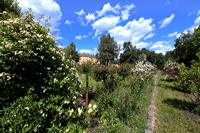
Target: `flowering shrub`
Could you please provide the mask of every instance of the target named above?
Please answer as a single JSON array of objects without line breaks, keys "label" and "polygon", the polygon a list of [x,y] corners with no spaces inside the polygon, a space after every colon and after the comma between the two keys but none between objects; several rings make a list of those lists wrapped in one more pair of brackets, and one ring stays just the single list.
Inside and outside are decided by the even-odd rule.
[{"label": "flowering shrub", "polygon": [[88,106],[88,113],[91,114],[95,114],[97,112],[96,108],[97,110],[97,105],[95,104],[90,103]]},{"label": "flowering shrub", "polygon": [[135,68],[132,69],[131,72],[137,74],[142,73],[146,73],[146,74],[150,72],[156,68],[149,62],[145,61],[140,61],[136,63]]},{"label": "flowering shrub", "polygon": [[0,132],[50,132],[62,132],[66,131],[77,132],[84,129],[84,124],[83,109],[77,105],[75,99],[80,95],[79,91],[80,85],[78,74],[76,69],[73,63],[65,58],[64,53],[60,51],[55,45],[54,37],[50,34],[48,30],[42,26],[37,22],[33,21],[33,16],[30,14],[26,14],[20,18],[9,19],[0,21],[0,84],[1,88],[0,99],[0,109],[4,109],[0,114],[1,117]]},{"label": "flowering shrub", "polygon": [[162,70],[169,76],[171,77],[169,78],[174,78],[179,75],[180,70],[179,72],[180,67],[179,69],[180,65],[177,63],[169,60],[165,65],[164,69]]}]

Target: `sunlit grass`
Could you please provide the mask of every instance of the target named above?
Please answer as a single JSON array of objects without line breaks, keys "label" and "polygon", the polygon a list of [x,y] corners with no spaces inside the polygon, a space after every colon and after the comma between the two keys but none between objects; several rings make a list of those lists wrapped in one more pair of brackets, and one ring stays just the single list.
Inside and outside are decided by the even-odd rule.
[{"label": "sunlit grass", "polygon": [[191,105],[191,99],[192,95],[178,91],[174,89],[173,88],[173,82],[169,82],[165,81],[165,76],[161,74],[158,87],[157,111],[158,117],[157,115],[156,132],[159,133],[199,133],[200,131],[200,121],[196,121],[197,117],[199,117],[200,118],[199,116],[189,111],[188,106]]}]

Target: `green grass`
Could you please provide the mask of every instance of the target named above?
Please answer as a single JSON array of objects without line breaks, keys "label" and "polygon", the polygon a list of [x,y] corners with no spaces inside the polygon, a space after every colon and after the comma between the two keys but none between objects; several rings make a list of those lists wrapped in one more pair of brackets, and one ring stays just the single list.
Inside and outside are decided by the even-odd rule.
[{"label": "green grass", "polygon": [[[94,91],[98,89],[97,88],[98,86],[102,86],[102,82],[98,82],[93,79],[92,76],[89,76],[89,91],[94,90]],[[79,74],[80,76],[80,78],[82,82],[82,90],[81,90],[83,95],[84,93],[85,95],[85,93],[86,79],[85,74]]]},{"label": "green grass", "polygon": [[189,109],[191,102],[192,95],[175,90],[177,89],[173,89],[174,87],[174,82],[170,82],[165,80],[166,76],[160,74],[160,78],[159,80],[157,90],[158,88],[157,103],[157,113],[156,132],[159,133],[200,133],[200,121],[195,120],[195,119],[200,118],[198,115],[192,113]]}]

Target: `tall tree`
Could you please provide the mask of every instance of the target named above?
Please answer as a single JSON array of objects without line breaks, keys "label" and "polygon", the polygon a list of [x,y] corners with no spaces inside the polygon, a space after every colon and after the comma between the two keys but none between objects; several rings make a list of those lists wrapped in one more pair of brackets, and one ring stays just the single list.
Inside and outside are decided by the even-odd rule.
[{"label": "tall tree", "polygon": [[114,38],[111,37],[109,33],[108,35],[102,35],[100,39],[100,43],[98,48],[99,54],[98,52],[97,57],[101,64],[106,65],[110,64],[115,62],[118,56],[118,50],[119,52],[118,45],[117,47],[115,40],[114,42]]},{"label": "tall tree", "polygon": [[138,51],[135,46],[134,48],[131,43],[132,42],[124,42],[123,47],[124,52],[120,55],[120,63],[134,63],[138,60],[139,54],[138,56]]},{"label": "tall tree", "polygon": [[175,40],[175,48],[173,52],[174,53],[172,53],[175,60],[180,63],[184,63],[186,66],[190,66],[192,60],[196,60],[197,58],[196,54],[200,51],[200,25],[198,28],[194,30],[194,33],[182,33],[180,37]]},{"label": "tall tree", "polygon": [[72,41],[69,46],[66,48],[65,49],[66,57],[71,59],[75,61],[75,62],[79,62],[80,57],[76,49],[76,47],[74,43]]}]

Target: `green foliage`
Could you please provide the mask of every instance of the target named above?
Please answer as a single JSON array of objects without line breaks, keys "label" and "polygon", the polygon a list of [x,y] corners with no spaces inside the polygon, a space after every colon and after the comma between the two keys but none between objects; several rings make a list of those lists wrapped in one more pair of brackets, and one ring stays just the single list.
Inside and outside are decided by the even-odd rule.
[{"label": "green foliage", "polygon": [[92,62],[88,61],[86,62],[85,62],[81,64],[79,64],[78,68],[79,72],[84,73],[82,74],[87,74],[91,73],[92,66]]},{"label": "green foliage", "polygon": [[133,65],[131,64],[121,64],[119,69],[118,72],[119,76],[121,76],[123,80],[131,74],[131,70],[133,67]]},{"label": "green foliage", "polygon": [[196,102],[195,100],[197,106],[195,110],[199,113],[200,113],[200,101],[199,103],[200,99],[200,52],[198,53],[197,54],[198,60],[194,61],[193,62],[191,68],[192,69],[185,68],[187,67],[182,67],[180,74],[180,75],[177,81],[177,85],[179,88],[180,89],[186,91],[191,91],[194,95],[196,99],[195,98]]},{"label": "green foliage", "polygon": [[[1,12],[0,16],[0,20],[4,20],[8,18],[9,18],[10,14],[12,16],[17,16],[18,18],[21,14],[21,8],[19,7],[17,2],[15,1],[17,0],[1,0],[0,3],[0,14]],[[9,13],[9,15],[4,13],[7,12]]]},{"label": "green foliage", "polygon": [[124,52],[121,54],[120,55],[120,63],[135,63],[139,58],[139,54],[137,49],[135,48],[137,47],[133,47],[131,43],[132,42],[124,42],[123,47]]},{"label": "green foliage", "polygon": [[159,125],[155,130],[156,133],[183,133],[189,132],[192,133],[199,133],[200,131],[199,121],[197,120],[196,120],[199,116],[193,113],[192,112],[191,108],[193,105],[193,95],[176,89],[176,85],[174,83],[177,81],[170,81],[166,80],[166,74],[162,74],[158,75],[158,84],[157,89],[158,93],[156,103],[156,116],[159,116]]},{"label": "green foliage", "polygon": [[67,58],[71,59],[76,62],[79,62],[80,57],[77,51],[76,50],[75,44],[73,42],[71,43],[70,44],[66,49],[65,47],[64,51],[65,53]]},{"label": "green foliage", "polygon": [[164,55],[155,53],[154,51],[148,51],[147,49],[143,49],[138,52],[140,53],[138,54],[143,55],[141,54],[146,55],[146,60],[153,64],[158,66],[163,65],[164,65],[165,61]]},{"label": "green foliage", "polygon": [[117,85],[118,80],[117,75],[117,69],[119,69],[115,66],[109,65],[110,66],[100,65],[94,65],[93,68],[93,76],[96,81],[103,81],[104,87],[105,87],[105,91],[110,92],[112,92],[115,88]]},{"label": "green foliage", "polygon": [[144,60],[144,59],[155,65],[159,66],[164,65],[165,61],[165,59],[164,55],[155,53],[155,52],[147,50],[148,49],[142,49],[140,50],[135,47],[132,46],[131,42],[125,42],[123,46],[123,48],[124,52],[120,55],[120,63],[135,63],[139,60]]},{"label": "green foliage", "polygon": [[96,81],[99,81],[106,80],[107,77],[109,72],[107,67],[103,65],[94,65],[92,71],[93,69],[93,76]]},{"label": "green foliage", "polygon": [[59,50],[55,45],[54,37],[50,34],[48,30],[41,26],[38,22],[34,22],[32,14],[24,14],[24,16],[20,18],[8,19],[0,22],[0,87],[1,91],[0,96],[1,113],[0,114],[0,132],[41,132],[60,132],[73,130],[75,132],[82,131],[85,124],[82,108],[78,106],[75,100],[80,95],[79,91],[80,85],[79,77],[76,69],[73,63],[65,58],[64,53]]},{"label": "green foliage", "polygon": [[100,39],[100,43],[98,48],[99,54],[98,52],[97,57],[101,64],[106,65],[110,64],[115,63],[116,60],[118,55],[118,48],[115,41],[114,42],[114,38],[111,37],[109,33],[108,35],[102,35]]},{"label": "green foliage", "polygon": [[200,27],[199,27],[193,31],[195,32],[193,33],[182,33],[180,37],[179,38],[175,40],[175,49],[174,49],[172,54],[174,59],[178,62],[180,63],[184,63],[186,66],[190,66],[192,62],[190,61],[198,59],[196,55],[200,50]]},{"label": "green foliage", "polygon": [[110,133],[114,131],[115,132],[121,131],[122,132],[143,132],[146,125],[146,118],[147,116],[145,112],[146,112],[146,106],[148,102],[147,102],[150,96],[151,88],[150,90],[149,86],[151,83],[151,76],[147,76],[143,77],[139,76],[129,76],[126,81],[121,81],[118,86],[114,91],[110,93],[105,93],[102,89],[102,92],[98,92],[98,96],[97,101],[99,109],[98,116],[100,117],[100,121],[104,128],[101,129],[101,132],[108,132]]}]

